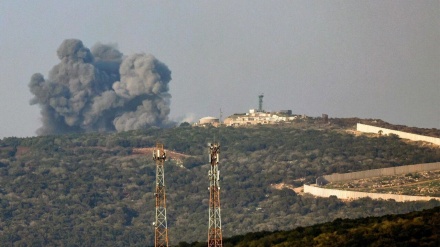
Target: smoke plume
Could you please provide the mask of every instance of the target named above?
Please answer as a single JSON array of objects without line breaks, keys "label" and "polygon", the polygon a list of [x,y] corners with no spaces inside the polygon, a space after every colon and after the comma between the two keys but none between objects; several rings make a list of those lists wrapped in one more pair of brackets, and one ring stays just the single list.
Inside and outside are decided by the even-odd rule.
[{"label": "smoke plume", "polygon": [[171,72],[166,65],[151,55],[143,54],[136,54],[125,57],[114,45],[96,44],[90,49],[86,48],[80,40],[69,39],[63,41],[57,51],[60,63],[54,66],[46,79],[39,72],[33,75],[29,84],[30,90],[35,97],[31,100],[31,104],[38,104],[41,108],[43,126],[36,133],[42,135],[75,132],[104,131],[123,131],[144,128],[150,126],[165,126],[171,124],[168,119],[170,100],[171,96],[168,92],[168,84],[171,79]]}]

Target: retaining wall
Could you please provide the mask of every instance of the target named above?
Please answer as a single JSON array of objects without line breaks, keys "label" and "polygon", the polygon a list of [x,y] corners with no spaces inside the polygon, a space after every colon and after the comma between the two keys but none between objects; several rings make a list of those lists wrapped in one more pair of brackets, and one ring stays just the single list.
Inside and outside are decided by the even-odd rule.
[{"label": "retaining wall", "polygon": [[314,186],[304,185],[304,192],[309,193],[315,196],[321,197],[325,197],[327,198],[331,196],[335,196],[340,199],[357,199],[365,197],[369,197],[372,199],[381,199],[385,200],[392,199],[398,202],[411,201],[428,201],[432,199],[440,200],[440,198],[436,197],[417,196],[399,195],[393,194],[371,193],[363,192],[349,191],[330,189],[326,189]]},{"label": "retaining wall", "polygon": [[438,138],[426,136],[415,134],[405,132],[394,130],[368,125],[357,123],[357,131],[368,133],[373,133],[378,134],[380,130],[381,132],[382,130],[382,134],[395,134],[399,136],[400,138],[407,139],[415,141],[423,141],[432,143],[438,145],[440,145],[440,138]]},{"label": "retaining wall", "polygon": [[322,176],[327,182],[336,182],[348,180],[354,180],[374,177],[387,176],[391,176],[416,172],[429,171],[436,170],[440,170],[440,161],[435,163],[430,163],[411,165],[385,168],[375,169],[364,171],[355,172],[339,174],[340,173],[335,173],[330,175],[326,175]]}]

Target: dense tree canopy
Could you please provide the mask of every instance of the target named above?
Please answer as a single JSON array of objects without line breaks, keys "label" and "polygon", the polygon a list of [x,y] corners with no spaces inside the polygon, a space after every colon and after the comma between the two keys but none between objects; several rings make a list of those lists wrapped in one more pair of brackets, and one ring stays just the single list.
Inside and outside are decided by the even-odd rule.
[{"label": "dense tree canopy", "polygon": [[[400,215],[390,215],[379,217],[372,217],[356,219],[337,219],[332,222],[306,227],[299,227],[293,230],[285,231],[277,231],[271,232],[267,231],[244,234],[223,239],[223,246],[252,247],[261,247],[272,246],[276,247],[315,246],[425,246],[429,246],[436,247],[440,245],[440,206],[432,209]],[[206,243],[200,242],[194,242],[190,244],[185,242],[180,242],[178,247],[185,247],[206,246]]]},{"label": "dense tree canopy", "polygon": [[309,125],[301,122],[287,125],[259,126],[244,128],[213,128],[191,127],[184,125],[169,129],[152,128],[130,132],[76,134],[27,138],[4,138],[0,143],[0,242],[26,246],[64,245],[139,246],[152,245],[153,241],[155,166],[149,154],[139,154],[132,151],[136,148],[153,147],[157,141],[163,142],[167,150],[184,154],[183,160],[175,159],[166,162],[165,173],[169,234],[172,245],[181,242],[206,241],[208,216],[208,172],[207,143],[217,141],[221,143],[220,169],[221,198],[223,233],[225,237],[250,232],[284,230],[326,222],[339,218],[355,218],[408,212],[430,208],[440,205],[437,201],[403,203],[366,199],[344,202],[336,198],[315,198],[309,195],[299,195],[288,189],[275,189],[273,185],[282,183],[300,187],[304,182],[312,184],[319,175],[420,163],[440,161],[440,150],[433,147],[407,143],[393,136],[374,137],[351,135],[337,125]]}]

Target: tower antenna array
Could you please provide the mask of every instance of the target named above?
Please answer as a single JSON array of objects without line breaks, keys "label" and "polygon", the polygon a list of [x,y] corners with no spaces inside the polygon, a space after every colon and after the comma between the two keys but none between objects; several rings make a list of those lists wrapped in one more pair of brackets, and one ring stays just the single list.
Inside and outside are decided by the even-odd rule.
[{"label": "tower antenna array", "polygon": [[155,195],[156,199],[156,216],[154,224],[155,228],[155,247],[168,247],[168,233],[167,229],[166,208],[166,196],[165,192],[164,171],[164,164],[166,159],[166,155],[163,144],[157,143],[155,148],[153,151],[153,158],[156,163],[156,191]]},{"label": "tower antenna array", "polygon": [[218,168],[219,160],[220,146],[217,142],[213,144],[209,144],[209,152],[210,170],[208,174],[210,185],[209,189],[210,193],[209,208],[209,218],[208,241],[208,247],[222,247],[222,235],[221,224],[220,201],[220,195],[219,172]]},{"label": "tower antenna array", "polygon": [[264,97],[263,93],[258,96],[259,100],[259,105],[258,112],[262,112],[264,111],[263,108],[263,97]]}]

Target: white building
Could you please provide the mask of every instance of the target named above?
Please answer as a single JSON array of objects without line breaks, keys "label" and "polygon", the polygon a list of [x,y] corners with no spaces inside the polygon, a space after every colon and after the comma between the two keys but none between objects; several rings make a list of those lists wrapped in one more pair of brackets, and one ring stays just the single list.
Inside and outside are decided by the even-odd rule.
[{"label": "white building", "polygon": [[272,124],[281,122],[292,121],[299,117],[290,115],[292,114],[275,113],[263,112],[259,112],[254,109],[250,109],[248,113],[242,114],[235,114],[229,117],[224,120],[224,124],[227,126],[240,126],[244,125],[267,124]]}]

